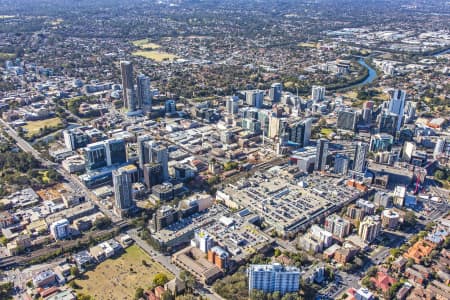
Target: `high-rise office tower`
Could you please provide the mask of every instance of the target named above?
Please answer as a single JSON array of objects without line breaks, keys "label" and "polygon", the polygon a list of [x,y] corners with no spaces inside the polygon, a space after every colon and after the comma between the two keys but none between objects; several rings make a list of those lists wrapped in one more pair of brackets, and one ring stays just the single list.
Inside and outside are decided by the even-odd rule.
[{"label": "high-rise office tower", "polygon": [[349,160],[349,158],[345,155],[341,154],[337,154],[335,157],[334,168],[334,173],[339,174],[346,175],[348,170]]},{"label": "high-rise office tower", "polygon": [[239,110],[239,98],[236,96],[228,96],[226,100],[226,111],[230,114],[237,114]]},{"label": "high-rise office tower", "polygon": [[125,140],[121,139],[110,139],[108,140],[102,141],[95,143],[90,144],[85,147],[84,150],[86,165],[86,170],[91,171],[103,167],[118,164],[122,164],[127,161]]},{"label": "high-rise office tower", "polygon": [[304,147],[308,145],[311,133],[311,129],[312,119],[308,119],[304,120],[295,122],[291,124],[287,124],[286,132],[287,130],[288,141],[295,143],[297,143],[300,147]]},{"label": "high-rise office tower", "polygon": [[436,142],[433,153],[433,157],[434,159],[438,159],[444,152],[445,146],[445,140],[443,139],[438,139]]},{"label": "high-rise office tower", "polygon": [[318,86],[314,85],[313,87],[312,85],[312,93],[311,97],[314,102],[316,102],[323,101],[325,98],[325,94],[326,90],[324,86]]},{"label": "high-rise office tower", "polygon": [[86,165],[86,169],[89,171],[97,169],[103,167],[107,166],[106,149],[105,145],[103,143],[99,142],[97,143],[91,144],[84,148],[85,161]]},{"label": "high-rise office tower", "polygon": [[146,164],[151,163],[157,163],[161,165],[162,177],[163,181],[169,180],[169,154],[168,150],[166,146],[160,143],[154,141],[148,140],[142,140],[140,144],[138,144],[139,149],[142,151],[139,155],[139,166],[142,162],[143,170]]},{"label": "high-rise office tower", "polygon": [[127,108],[131,112],[136,110],[136,97],[134,88],[133,77],[133,67],[131,62],[129,61],[122,61],[120,62],[122,81],[123,92],[124,104],[125,108]]},{"label": "high-rise office tower", "polygon": [[397,128],[399,117],[398,115],[384,111],[379,115],[378,120],[379,133],[387,133],[391,135],[395,136],[396,132],[397,132]]},{"label": "high-rise office tower", "polygon": [[387,134],[378,134],[372,136],[370,142],[370,147],[369,147],[371,152],[390,152],[392,148],[393,142],[393,138],[391,135]]},{"label": "high-rise office tower", "polygon": [[258,113],[258,120],[260,121],[261,127],[262,132],[263,130],[263,134],[266,138],[267,137],[269,136],[270,120],[271,113],[265,110],[259,110]]},{"label": "high-rise office tower", "polygon": [[399,131],[402,123],[404,113],[405,103],[406,93],[405,91],[396,89],[396,91],[395,89],[389,103],[388,109],[390,113],[392,113],[398,115],[398,118],[396,126],[396,131]]},{"label": "high-rise office tower", "polygon": [[370,109],[363,109],[362,112],[362,119],[364,124],[369,125],[371,124],[372,118],[372,110]]},{"label": "high-rise office tower", "polygon": [[149,162],[149,158],[148,149],[146,150],[145,144],[147,144],[145,143],[152,140],[152,139],[150,135],[142,135],[137,137],[137,144],[138,150],[137,148],[138,155],[139,167],[142,171],[143,170],[144,164],[147,162]]},{"label": "high-rise office tower", "polygon": [[268,137],[270,138],[274,138],[278,136],[279,136],[280,132],[281,124],[281,118],[275,117],[277,116],[270,115],[269,118],[269,123],[268,130],[266,129],[268,133]]},{"label": "high-rise office tower", "polygon": [[269,96],[272,102],[280,102],[281,98],[282,90],[282,84],[280,83],[273,83],[269,91]]},{"label": "high-rise office tower", "polygon": [[171,114],[176,112],[176,101],[172,99],[170,99],[165,101],[165,111],[167,114]]},{"label": "high-rise office tower", "polygon": [[164,180],[163,177],[163,168],[161,164],[159,163],[145,163],[143,167],[143,174],[144,182],[148,189],[150,189],[154,186],[160,184],[162,184]]},{"label": "high-rise office tower", "polygon": [[110,139],[105,141],[105,146],[107,150],[106,155],[107,153],[107,159],[108,165],[112,165],[121,164],[125,163],[127,161],[127,157],[126,144],[124,140],[119,138],[117,139]]},{"label": "high-rise office tower", "polygon": [[[297,126],[293,128],[290,127],[294,124],[289,124],[288,120],[285,118],[281,118],[280,122],[279,135],[278,135],[281,140],[283,144],[287,143],[290,138],[294,138],[296,140],[300,140],[301,136],[301,127]],[[298,130],[291,130],[293,129],[300,129]]]},{"label": "high-rise office tower", "polygon": [[258,116],[260,112],[260,110],[253,108],[250,108],[243,110],[243,116],[244,118],[253,119],[258,119]]},{"label": "high-rise office tower", "polygon": [[63,136],[66,148],[73,151],[74,150],[87,146],[89,142],[89,136],[78,128],[72,128],[74,129],[67,130],[63,130]]},{"label": "high-rise office tower", "polygon": [[141,74],[137,76],[137,107],[141,109],[144,107],[148,107],[151,112],[151,110],[152,102],[150,90],[150,78],[143,74]]},{"label": "high-rise office tower", "polygon": [[243,120],[242,118],[242,128],[243,128],[251,132],[251,133],[255,133],[257,134],[261,133],[261,122],[255,119],[244,118]]},{"label": "high-rise office tower", "polygon": [[328,152],[329,141],[326,139],[319,139],[317,142],[316,152],[315,165],[315,170],[323,171],[325,169]]},{"label": "high-rise office tower", "polygon": [[282,295],[298,291],[300,287],[300,270],[295,267],[285,267],[279,264],[274,264],[272,265],[250,265],[247,271],[248,277],[249,293],[255,290],[264,291],[262,292],[269,293],[278,292]]},{"label": "high-rise office tower", "polygon": [[413,120],[415,117],[417,102],[407,101],[405,105],[404,113],[405,119],[405,123],[407,123]]},{"label": "high-rise office tower", "polygon": [[246,103],[250,106],[258,108],[261,108],[263,104],[264,98],[264,91],[260,90],[251,90],[245,92],[246,99]]},{"label": "high-rise office tower", "polygon": [[367,101],[363,104],[362,113],[362,119],[365,125],[370,124],[371,124],[372,120],[372,116],[373,112],[374,102],[372,101]]},{"label": "high-rise office tower", "polygon": [[346,111],[342,110],[338,112],[337,124],[337,128],[343,130],[354,131],[356,128],[358,117],[358,116],[357,112],[353,111]]},{"label": "high-rise office tower", "polygon": [[353,163],[353,170],[360,173],[365,172],[366,158],[369,146],[367,143],[362,142],[358,142],[355,146],[354,158]]},{"label": "high-rise office tower", "polygon": [[402,154],[401,158],[405,161],[409,163],[411,160],[416,150],[416,146],[415,142],[406,141],[403,145]]},{"label": "high-rise office tower", "polygon": [[122,211],[126,211],[133,206],[132,187],[132,183],[131,176],[128,172],[119,168],[118,170],[114,170],[112,174],[113,180],[114,189],[115,197],[115,206],[118,210]]}]

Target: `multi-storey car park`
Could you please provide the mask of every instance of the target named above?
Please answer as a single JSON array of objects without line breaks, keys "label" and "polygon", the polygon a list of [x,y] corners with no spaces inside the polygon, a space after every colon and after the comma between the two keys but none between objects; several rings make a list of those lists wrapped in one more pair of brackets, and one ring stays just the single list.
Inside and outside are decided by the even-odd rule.
[{"label": "multi-storey car park", "polygon": [[285,171],[285,166],[276,166],[263,173],[256,173],[250,178],[229,185],[217,193],[217,199],[223,201],[227,206],[237,209],[246,208],[262,217],[265,222],[276,230],[278,234],[284,237],[292,237],[301,230],[305,230],[310,224],[354,201],[363,195],[357,190],[346,186],[343,179],[328,178],[317,175],[292,179]]},{"label": "multi-storey car park", "polygon": [[194,236],[194,231],[210,224],[225,214],[229,213],[229,210],[225,207],[221,205],[215,205],[205,210],[193,214],[185,218],[182,218],[175,222],[157,231],[152,233],[152,239],[163,252],[170,252],[179,247],[188,243]]},{"label": "multi-storey car park", "polygon": [[263,232],[256,226],[253,224],[260,220],[260,217],[246,209],[240,211],[233,214],[225,215],[217,219],[212,223],[202,228],[213,238],[213,241],[228,251],[232,254],[232,260],[239,264],[247,259],[254,254],[263,252],[268,249],[273,242],[273,238]]}]

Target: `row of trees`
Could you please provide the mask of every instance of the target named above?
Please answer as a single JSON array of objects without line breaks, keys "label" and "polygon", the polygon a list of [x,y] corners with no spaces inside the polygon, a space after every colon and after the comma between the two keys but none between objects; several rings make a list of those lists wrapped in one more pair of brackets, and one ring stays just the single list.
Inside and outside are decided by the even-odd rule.
[{"label": "row of trees", "polygon": [[[170,291],[166,291],[161,295],[161,300],[190,299],[191,294],[194,290],[195,284],[196,282],[194,277],[189,273],[185,271],[181,271],[179,277],[180,280],[184,283],[185,289],[185,295],[172,295]],[[164,286],[169,280],[166,274],[162,273],[157,273],[154,277],[152,281],[152,286],[149,287],[149,290],[152,290],[158,286]],[[142,287],[138,287],[135,292],[134,299],[136,300],[140,299],[144,297],[144,290]],[[144,260],[142,264],[147,264]],[[191,299],[196,299],[195,297]]]},{"label": "row of trees", "polygon": [[11,299],[12,299],[12,294],[14,286],[15,285],[11,282],[6,282],[8,283],[1,283],[0,286],[0,299],[6,299],[4,300]]},{"label": "row of trees", "polygon": [[248,284],[245,267],[243,265],[239,270],[232,275],[226,277],[222,279],[216,281],[213,286],[213,290],[221,296],[226,299],[231,300],[235,300],[248,299],[249,295],[248,294]]},{"label": "row of trees", "polygon": [[437,169],[434,174],[434,177],[439,180],[445,180],[450,181],[450,169],[446,168],[447,169]]},{"label": "row of trees", "polygon": [[250,300],[301,300],[308,299],[310,298],[306,298],[298,293],[288,293],[283,295],[282,296],[280,292],[268,293],[264,293],[263,291],[255,290],[250,293]]}]

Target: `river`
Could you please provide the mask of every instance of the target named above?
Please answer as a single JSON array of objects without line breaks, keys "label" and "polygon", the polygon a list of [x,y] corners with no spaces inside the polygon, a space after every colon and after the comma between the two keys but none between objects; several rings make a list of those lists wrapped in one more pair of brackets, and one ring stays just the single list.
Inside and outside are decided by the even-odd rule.
[{"label": "river", "polygon": [[450,48],[443,50],[437,53],[436,53],[432,55],[436,57],[440,56],[450,53]]},{"label": "river", "polygon": [[337,89],[340,90],[348,90],[354,88],[359,87],[370,84],[372,81],[376,79],[377,75],[376,71],[370,66],[366,63],[363,57],[358,57],[358,63],[364,67],[368,70],[368,76],[361,82],[347,86],[341,89]]},{"label": "river", "polygon": [[[367,69],[368,69],[368,75],[362,82],[348,86],[342,89],[348,90],[353,88],[358,87],[359,87],[370,84],[372,82],[377,78],[377,74],[375,70],[370,66],[366,63],[363,57],[358,56],[358,63]],[[450,53],[450,48],[449,48],[436,53],[432,55],[436,57]]]},{"label": "river", "polygon": [[377,74],[375,70],[365,62],[363,58],[359,58],[358,61],[358,63],[368,69],[369,74],[368,75],[364,81],[358,84],[357,84],[353,86],[366,85],[372,82],[377,76]]}]

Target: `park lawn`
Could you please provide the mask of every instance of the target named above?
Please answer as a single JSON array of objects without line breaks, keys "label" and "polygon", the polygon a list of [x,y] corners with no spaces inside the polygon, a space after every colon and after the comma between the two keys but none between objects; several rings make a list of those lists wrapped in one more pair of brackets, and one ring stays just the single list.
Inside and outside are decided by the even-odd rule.
[{"label": "park lawn", "polygon": [[142,49],[157,49],[161,47],[161,46],[155,43],[149,42],[148,39],[143,39],[141,40],[137,40],[132,42],[133,45]]},{"label": "park lawn", "polygon": [[42,128],[42,129],[46,126],[49,128],[54,128],[58,127],[62,125],[62,120],[58,117],[53,117],[55,118],[43,119],[45,120],[30,121],[24,126],[22,127],[27,131],[26,135],[27,137],[31,137],[34,135],[39,134],[40,129]]},{"label": "park lawn", "polygon": [[390,97],[389,94],[389,93],[380,92],[382,93],[380,94],[379,94],[374,98],[377,98],[381,100],[382,101],[388,101]]},{"label": "park lawn", "polygon": [[48,171],[39,171],[39,174],[43,175],[42,176],[42,181],[47,184],[48,183],[50,182],[50,178],[48,176]]},{"label": "park lawn", "polygon": [[142,49],[159,49],[161,46],[155,43],[147,42],[149,43],[144,44],[139,47]]},{"label": "park lawn", "polygon": [[351,104],[352,107],[361,107],[366,100],[354,100],[356,101],[352,101]]},{"label": "park lawn", "polygon": [[[97,300],[112,300],[114,299],[133,300],[136,289],[140,287],[147,290],[152,284],[153,277],[158,273],[163,273],[167,275],[170,281],[174,276],[160,264],[154,261],[141,249],[136,244],[126,248],[126,252],[119,257],[115,258],[110,258],[96,266],[94,270],[84,273],[81,279],[76,279],[76,283],[82,288],[76,291],[91,296]],[[145,260],[147,265],[143,265],[143,260]]]},{"label": "park lawn", "polygon": [[135,46],[140,47],[145,44],[148,43],[148,39],[146,38],[147,39],[143,39],[132,41],[132,44]]},{"label": "park lawn", "polygon": [[56,20],[52,21],[51,20],[51,25],[56,26],[61,24],[61,22],[62,24],[64,20],[61,18],[57,18]]},{"label": "park lawn", "polygon": [[0,52],[0,59],[13,59],[15,58],[15,54],[13,53]]},{"label": "park lawn", "polygon": [[298,44],[299,47],[306,48],[316,48],[317,44],[316,46],[316,43],[312,43],[302,42]]},{"label": "park lawn", "polygon": [[143,200],[139,201],[136,201],[135,203],[137,207],[144,209],[155,209],[157,208],[157,204],[154,203],[149,200]]},{"label": "park lawn", "polygon": [[191,99],[191,100],[196,102],[211,101],[215,99],[217,99],[217,97],[215,96],[208,96],[204,97],[196,97]]},{"label": "park lawn", "polygon": [[351,99],[356,99],[357,97],[357,92],[355,91],[348,91],[344,93],[343,96],[348,98]]},{"label": "park lawn", "polygon": [[139,50],[132,53],[135,56],[140,56],[145,58],[154,60],[158,62],[161,62],[165,60],[173,60],[179,57],[176,56],[176,55],[164,52],[156,51],[143,50]]},{"label": "park lawn", "polygon": [[333,130],[329,128],[321,128],[321,129],[320,133],[328,137],[332,132],[333,134]]},{"label": "park lawn", "polygon": [[294,86],[294,82],[290,81],[288,81],[284,83],[284,86],[287,88],[293,88]]}]

